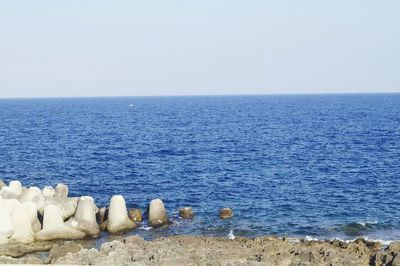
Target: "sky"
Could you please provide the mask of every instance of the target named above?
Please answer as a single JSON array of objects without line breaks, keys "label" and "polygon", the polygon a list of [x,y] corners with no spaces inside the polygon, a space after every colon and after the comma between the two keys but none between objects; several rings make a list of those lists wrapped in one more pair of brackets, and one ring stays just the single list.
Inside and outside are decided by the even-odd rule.
[{"label": "sky", "polygon": [[55,1],[51,0],[0,0],[0,98],[33,97],[129,96],[300,93],[387,92],[400,92],[400,1],[396,0],[306,0],[288,1],[253,0],[151,1],[118,0],[114,1],[84,0]]}]

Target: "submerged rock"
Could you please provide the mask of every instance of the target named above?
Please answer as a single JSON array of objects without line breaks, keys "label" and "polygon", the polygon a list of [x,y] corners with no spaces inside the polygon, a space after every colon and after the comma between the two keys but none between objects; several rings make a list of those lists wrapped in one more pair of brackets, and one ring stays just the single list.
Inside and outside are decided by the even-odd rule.
[{"label": "submerged rock", "polygon": [[219,217],[222,219],[227,219],[233,217],[233,212],[231,208],[221,208],[219,213]]},{"label": "submerged rock", "polygon": [[169,224],[169,222],[166,210],[164,205],[161,199],[155,199],[150,202],[149,207],[149,225],[152,227],[160,227],[165,226]]},{"label": "submerged rock", "polygon": [[179,216],[183,218],[189,219],[193,219],[194,215],[192,207],[184,207],[179,210]]},{"label": "submerged rock", "polygon": [[140,222],[138,223],[142,222],[143,218],[142,217],[142,211],[140,209],[136,208],[131,208],[128,213],[129,218],[133,221],[136,222]]},{"label": "submerged rock", "polygon": [[119,234],[129,230],[134,229],[136,225],[133,221],[129,219],[124,198],[120,195],[114,195],[111,199],[108,214],[107,224],[106,227],[109,232],[113,234]]}]

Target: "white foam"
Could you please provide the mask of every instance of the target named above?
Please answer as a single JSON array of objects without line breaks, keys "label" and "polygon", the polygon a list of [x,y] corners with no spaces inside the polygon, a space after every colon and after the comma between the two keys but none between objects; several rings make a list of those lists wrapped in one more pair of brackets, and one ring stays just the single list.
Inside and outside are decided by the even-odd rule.
[{"label": "white foam", "polygon": [[309,236],[305,236],[304,240],[305,239],[307,241],[319,241],[319,239]]},{"label": "white foam", "polygon": [[142,227],[140,227],[137,229],[144,230],[148,231],[152,229],[152,227],[140,226]]},{"label": "white foam", "polygon": [[370,221],[366,220],[368,221],[358,222],[357,223],[363,226],[366,226],[368,224],[378,224],[378,221],[376,220]]},{"label": "white foam", "polygon": [[233,230],[230,230],[229,235],[228,233],[228,237],[230,240],[234,240],[235,238],[234,233],[233,235]]}]

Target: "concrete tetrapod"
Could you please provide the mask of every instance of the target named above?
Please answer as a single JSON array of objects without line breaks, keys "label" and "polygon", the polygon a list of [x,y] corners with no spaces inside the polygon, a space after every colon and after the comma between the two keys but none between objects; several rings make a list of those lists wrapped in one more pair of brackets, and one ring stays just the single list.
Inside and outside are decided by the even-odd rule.
[{"label": "concrete tetrapod", "polygon": [[38,218],[37,205],[36,207],[35,203],[28,201],[29,202],[20,203],[25,206],[27,210],[29,215],[32,228],[33,232],[36,233],[41,230],[41,224]]},{"label": "concrete tetrapod", "polygon": [[43,225],[43,229],[36,234],[36,239],[41,240],[69,239],[80,239],[85,237],[85,233],[75,229],[69,227],[64,224],[59,208],[55,205],[49,205],[44,209]]},{"label": "concrete tetrapod", "polygon": [[73,217],[69,219],[66,223],[66,225],[83,232],[90,237],[97,237],[100,233],[100,228],[96,220],[96,207],[94,203],[94,199],[89,196],[81,196],[76,211]]},{"label": "concrete tetrapod", "polygon": [[13,181],[11,181],[8,186],[5,186],[1,188],[0,192],[0,196],[5,199],[9,199],[16,198],[21,195],[22,191],[22,186],[20,182],[15,180]]},{"label": "concrete tetrapod", "polygon": [[4,202],[6,200],[1,200],[0,198],[0,218],[1,216],[0,223],[0,236],[2,236],[5,238],[7,238],[13,235],[14,231],[14,228],[11,216],[11,213],[5,205]]},{"label": "concrete tetrapod", "polygon": [[169,222],[166,210],[164,205],[161,199],[155,199],[150,202],[149,207],[149,224],[150,226],[155,228],[157,227],[161,227],[169,224]]},{"label": "concrete tetrapod", "polygon": [[25,243],[30,243],[34,242],[35,239],[31,224],[31,219],[28,208],[25,204],[18,203],[13,210],[11,215],[14,228],[14,234],[10,238],[18,242]]},{"label": "concrete tetrapod", "polygon": [[42,196],[42,191],[37,187],[31,187],[26,190],[19,196],[19,200],[21,203],[26,202],[33,202],[37,207],[38,210],[44,206],[44,201],[45,199],[43,195]]},{"label": "concrete tetrapod", "polygon": [[120,195],[114,195],[111,199],[109,208],[108,213],[107,225],[106,227],[109,232],[113,234],[119,234],[129,230],[133,229],[137,226],[133,221],[129,219],[125,202],[124,198]]}]

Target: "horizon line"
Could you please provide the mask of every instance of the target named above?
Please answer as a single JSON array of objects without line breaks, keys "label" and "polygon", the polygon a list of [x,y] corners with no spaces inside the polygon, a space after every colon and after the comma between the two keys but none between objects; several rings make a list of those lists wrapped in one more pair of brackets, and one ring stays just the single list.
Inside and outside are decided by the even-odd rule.
[{"label": "horizon line", "polygon": [[390,91],[384,91],[380,92],[376,91],[361,92],[357,91],[349,92],[282,92],[260,93],[232,93],[210,94],[170,94],[140,95],[93,95],[71,96],[18,96],[4,97],[0,96],[0,100],[7,99],[57,99],[80,98],[134,98],[132,97],[140,98],[163,97],[209,97],[232,96],[279,96],[312,95],[350,95],[373,94],[399,94],[400,90],[394,90]]}]

